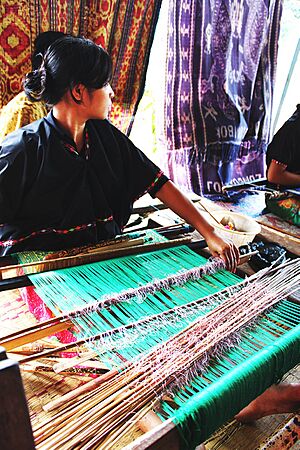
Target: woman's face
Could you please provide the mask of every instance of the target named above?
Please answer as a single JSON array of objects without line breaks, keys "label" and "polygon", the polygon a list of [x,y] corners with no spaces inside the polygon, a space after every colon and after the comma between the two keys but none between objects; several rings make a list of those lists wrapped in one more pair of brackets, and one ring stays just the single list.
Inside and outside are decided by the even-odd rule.
[{"label": "woman's face", "polygon": [[87,92],[89,98],[86,100],[85,104],[88,108],[89,112],[89,119],[107,119],[111,109],[112,104],[112,100],[114,96],[114,93],[109,83],[104,87]]}]

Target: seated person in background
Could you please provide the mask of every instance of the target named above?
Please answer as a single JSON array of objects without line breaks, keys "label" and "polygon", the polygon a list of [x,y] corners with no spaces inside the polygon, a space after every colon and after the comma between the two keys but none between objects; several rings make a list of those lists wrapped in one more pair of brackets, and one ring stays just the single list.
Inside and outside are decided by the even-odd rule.
[{"label": "seated person in background", "polygon": [[300,187],[300,105],[297,105],[297,108],[293,115],[288,119],[275,135],[267,150],[267,178],[270,183],[279,187]]},{"label": "seated person in background", "polygon": [[[296,111],[280,129],[275,135],[267,150],[266,160],[267,164],[267,177],[270,187],[280,191],[286,188],[300,187],[300,105],[297,105]],[[286,220],[292,224],[300,226],[300,197],[291,197],[282,199],[271,198],[266,200],[267,207],[270,211]]]},{"label": "seated person in background", "polygon": [[[0,114],[0,144],[7,134],[45,116],[48,112],[46,106],[43,101],[41,101],[34,103],[28,99],[24,91],[22,91],[1,109]],[[34,49],[31,60],[32,66],[32,71],[38,68],[40,64],[42,56],[50,45],[58,39],[64,36],[64,32],[48,31],[39,34],[34,42]]]},{"label": "seated person in background", "polygon": [[112,238],[121,233],[131,215],[133,201],[147,192],[159,199],[194,227],[205,239],[212,254],[224,259],[229,270],[234,270],[238,260],[238,251],[232,243],[227,243],[216,234],[214,228],[206,221],[195,207],[157,167],[122,133],[107,121],[114,93],[109,83],[112,69],[110,57],[103,49],[87,39],[67,36],[56,41],[48,48],[37,69],[27,75],[24,84],[25,93],[33,101],[42,101],[53,107],[48,116],[16,131],[7,136],[0,147],[0,251],[1,255],[24,250],[52,250],[89,244],[95,244],[101,240]]}]

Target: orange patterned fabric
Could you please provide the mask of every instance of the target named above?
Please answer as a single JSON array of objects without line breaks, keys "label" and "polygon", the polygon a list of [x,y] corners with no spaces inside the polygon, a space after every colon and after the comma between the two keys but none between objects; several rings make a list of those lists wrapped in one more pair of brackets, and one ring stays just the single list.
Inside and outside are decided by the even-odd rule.
[{"label": "orange patterned fabric", "polygon": [[0,4],[0,108],[4,105],[22,90],[22,80],[31,67],[30,60],[34,40],[39,33],[48,30],[55,30],[76,35],[80,34],[104,46],[112,56],[114,70],[112,84],[115,94],[114,106],[111,115],[112,122],[125,133],[129,131],[139,101],[143,91],[150,50],[161,4],[161,0],[53,0],[2,0]]},{"label": "orange patterned fabric", "polygon": [[0,111],[0,145],[6,136],[6,135],[16,130],[17,129],[43,117],[47,115],[47,108],[43,102],[38,102],[32,103],[26,96],[24,91],[22,91],[5,105]]}]

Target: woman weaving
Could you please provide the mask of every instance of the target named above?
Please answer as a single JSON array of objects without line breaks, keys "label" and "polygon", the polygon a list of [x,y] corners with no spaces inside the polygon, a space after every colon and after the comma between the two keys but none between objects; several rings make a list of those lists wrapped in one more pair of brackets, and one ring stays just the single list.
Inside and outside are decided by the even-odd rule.
[{"label": "woman weaving", "polygon": [[[133,201],[146,192],[159,199],[197,229],[206,240],[212,254],[221,256],[226,262],[229,269],[234,270],[238,260],[238,252],[233,244],[224,242],[193,205],[158,168],[119,131],[107,121],[114,93],[109,84],[111,73],[111,59],[102,48],[83,38],[65,37],[53,43],[41,60],[39,68],[27,75],[24,85],[25,92],[32,101],[43,101],[53,107],[48,116],[8,135],[0,149],[0,255],[31,249],[51,250],[96,243],[101,240],[111,238],[122,232],[131,212]],[[241,420],[249,418],[247,412],[237,418]]]},{"label": "woman weaving", "polygon": [[27,75],[24,84],[24,90],[32,101],[42,101],[53,107],[48,116],[8,135],[0,148],[0,254],[5,255],[14,252],[31,249],[52,250],[96,243],[101,240],[112,238],[121,233],[129,218],[134,200],[147,192],[152,196],[159,199],[198,230],[205,239],[212,254],[222,256],[230,270],[235,270],[238,258],[238,252],[234,245],[223,241],[193,205],[157,167],[122,133],[107,121],[114,94],[109,82],[111,77],[112,66],[110,57],[103,49],[87,39],[67,36],[53,43],[41,59],[40,67]]}]

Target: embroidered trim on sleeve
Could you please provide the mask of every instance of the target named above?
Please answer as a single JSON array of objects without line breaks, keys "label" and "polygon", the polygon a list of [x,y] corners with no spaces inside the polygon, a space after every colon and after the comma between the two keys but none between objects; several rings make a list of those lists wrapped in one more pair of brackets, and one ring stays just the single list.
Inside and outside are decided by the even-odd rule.
[{"label": "embroidered trim on sleeve", "polygon": [[282,166],[283,168],[287,168],[287,164],[280,162],[274,159],[271,160],[271,161],[278,165]]},{"label": "embroidered trim on sleeve", "polygon": [[139,194],[134,200],[135,201],[139,199],[142,196],[149,192],[156,185],[159,180],[164,174],[161,170],[157,173],[156,177],[152,183],[147,187],[145,191]]},{"label": "embroidered trim on sleeve", "polygon": [[89,228],[95,227],[97,222],[108,222],[113,220],[113,215],[103,219],[96,219],[93,223],[78,225],[69,229],[59,229],[51,228],[39,230],[35,231],[30,234],[26,236],[21,237],[17,239],[12,239],[4,241],[0,241],[0,247],[8,247],[13,246],[21,242],[39,235],[46,234],[50,234],[50,233],[62,235],[63,234],[68,234],[73,232],[77,232],[85,230]]},{"label": "embroidered trim on sleeve", "polygon": [[149,192],[157,183],[159,179],[163,176],[163,172],[160,170],[156,176],[155,180],[152,183],[146,190],[145,193]]}]

